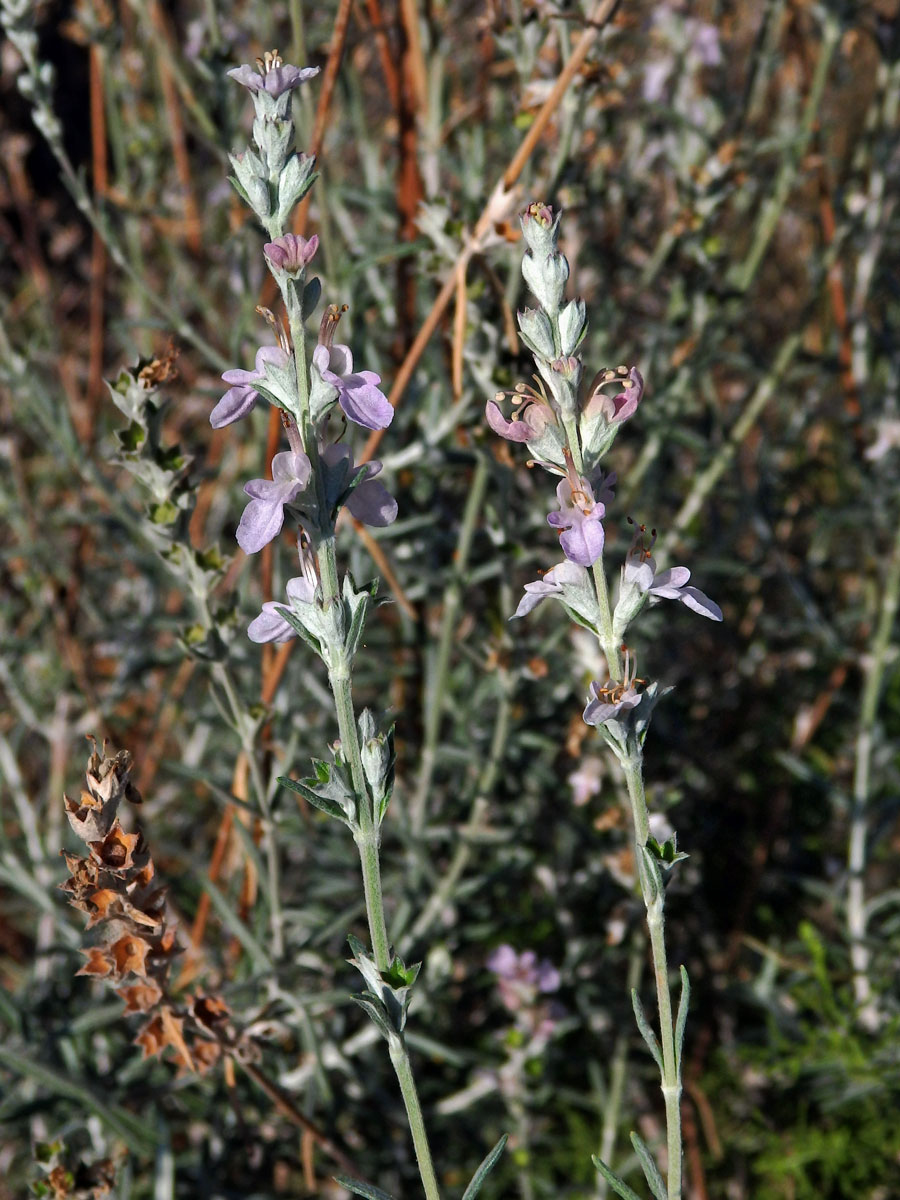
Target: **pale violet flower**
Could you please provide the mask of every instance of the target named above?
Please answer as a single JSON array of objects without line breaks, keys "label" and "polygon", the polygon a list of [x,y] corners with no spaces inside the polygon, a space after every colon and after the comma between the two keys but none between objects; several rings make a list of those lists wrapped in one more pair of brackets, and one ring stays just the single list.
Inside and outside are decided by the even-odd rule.
[{"label": "pale violet flower", "polygon": [[255,407],[260,395],[253,385],[265,378],[265,364],[270,363],[279,367],[286,367],[289,357],[284,350],[276,346],[264,346],[257,351],[254,371],[237,369],[226,371],[222,376],[223,381],[232,385],[212,410],[209,419],[213,428],[223,427],[246,416]]},{"label": "pale violet flower", "polygon": [[588,702],[583,714],[583,719],[588,725],[598,726],[616,717],[619,713],[637,706],[641,700],[641,694],[634,685],[639,681],[619,682],[609,680],[601,685],[599,681],[593,681],[590,685]]},{"label": "pale violet flower", "polygon": [[260,479],[249,481],[243,490],[251,499],[242,516],[236,534],[239,545],[248,554],[257,552],[279,535],[284,523],[284,508],[307,486],[312,468],[306,454],[286,451],[275,455],[272,461],[272,480]]},{"label": "pale violet flower", "polygon": [[591,566],[602,554],[604,543],[604,531],[600,520],[605,514],[605,505],[612,497],[612,485],[615,481],[615,475],[597,480],[598,491],[596,497],[590,481],[578,475],[571,466],[566,476],[558,485],[556,491],[560,509],[547,515],[547,523],[560,532],[560,545],[568,560],[582,566]]},{"label": "pale violet flower", "polygon": [[653,540],[648,548],[644,543],[644,528],[640,527],[627,554],[623,574],[622,598],[626,597],[628,588],[659,599],[677,599],[693,611],[715,621],[723,621],[721,609],[700,590],[687,584],[692,574],[687,567],[679,565],[656,573],[656,564],[651,552]]},{"label": "pale violet flower", "polygon": [[573,791],[573,801],[576,806],[583,806],[595,795],[599,792],[604,773],[604,764],[601,759],[593,756],[586,756],[580,762],[577,769],[568,775],[567,780]]},{"label": "pale violet flower", "polygon": [[525,585],[525,594],[520,601],[514,616],[516,618],[523,617],[532,611],[545,599],[549,597],[564,599],[566,585],[578,587],[584,579],[584,569],[576,564],[568,560],[548,570],[541,579]]},{"label": "pale violet flower", "polygon": [[380,382],[380,375],[370,371],[353,372],[353,360],[351,351],[346,345],[336,344],[330,347],[319,344],[313,354],[313,363],[324,381],[337,390],[340,407],[351,421],[371,430],[379,430],[389,427],[395,411],[387,398],[376,385]]},{"label": "pale violet flower", "polygon": [[[615,370],[607,369],[599,373],[591,383],[590,393],[584,408],[584,420],[589,423],[601,415],[608,424],[620,424],[635,414],[642,398],[644,387],[643,377],[635,367],[630,368],[620,367]],[[604,393],[602,389],[612,383],[620,385],[623,389],[612,397]]]},{"label": "pale violet flower", "polygon": [[533,1004],[538,994],[555,992],[559,989],[561,980],[558,970],[547,960],[538,960],[534,950],[528,950],[518,953],[508,944],[498,946],[487,959],[486,965],[497,977],[501,998],[506,1008],[513,1013],[526,1006]]},{"label": "pale violet flower", "polygon": [[247,64],[228,70],[227,75],[254,93],[264,91],[275,99],[317,75],[321,69],[317,67],[300,68],[287,64],[283,64],[277,52],[267,52],[264,59],[256,59],[258,70]]},{"label": "pale violet flower", "polygon": [[371,460],[363,465],[367,476],[347,495],[346,489],[360,469],[354,466],[351,448],[345,444],[337,443],[328,446],[322,451],[321,460],[327,470],[329,501],[333,504],[343,503],[357,520],[374,527],[385,527],[395,521],[398,511],[397,502],[374,477],[382,470],[382,463],[377,460]]},{"label": "pale violet flower", "polygon": [[[485,413],[488,424],[494,432],[510,441],[524,443],[536,440],[544,430],[547,425],[556,423],[555,416],[545,404],[534,402],[525,404],[510,422],[505,418],[495,399],[487,403]],[[498,398],[502,398],[505,393],[498,393]]]},{"label": "pale violet flower", "polygon": [[261,613],[248,626],[248,635],[255,643],[278,642],[285,642],[296,636],[296,631],[278,610],[291,607],[291,600],[308,605],[314,602],[316,586],[313,580],[300,576],[287,580],[286,591],[289,603],[270,601],[263,604]]}]

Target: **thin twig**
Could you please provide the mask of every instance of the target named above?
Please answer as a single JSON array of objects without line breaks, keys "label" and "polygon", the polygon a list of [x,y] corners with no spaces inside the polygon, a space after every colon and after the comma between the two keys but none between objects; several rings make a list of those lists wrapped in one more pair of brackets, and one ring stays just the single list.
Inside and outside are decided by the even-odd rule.
[{"label": "thin twig", "polygon": [[[521,145],[505,170],[484,208],[472,232],[464,243],[451,270],[399,369],[388,398],[393,406],[397,406],[428,343],[456,290],[459,271],[465,269],[474,253],[478,251],[495,221],[499,220],[501,198],[514,187],[532,152],[576,73],[584,61],[600,32],[615,10],[618,0],[602,0],[591,13],[589,24]],[[367,440],[359,461],[364,463],[373,457],[383,437],[383,431],[374,431]]]}]

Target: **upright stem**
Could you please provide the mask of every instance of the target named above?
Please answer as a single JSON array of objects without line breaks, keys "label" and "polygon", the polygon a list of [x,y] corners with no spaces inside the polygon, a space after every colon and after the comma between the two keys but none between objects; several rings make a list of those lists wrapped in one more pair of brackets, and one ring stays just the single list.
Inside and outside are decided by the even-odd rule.
[{"label": "upright stem", "polygon": [[682,1148],[680,1103],[681,1089],[680,1068],[676,1059],[675,1040],[664,933],[664,890],[653,886],[643,865],[642,849],[646,846],[649,835],[649,821],[642,776],[642,756],[621,760],[632,808],[636,845],[636,857],[647,916],[655,978],[663,1063],[662,1086],[666,1115],[668,1158],[667,1200],[680,1200],[682,1184]]},{"label": "upright stem", "polygon": [[434,1168],[423,1117],[405,1041],[401,1034],[390,1041],[390,1057],[396,1073],[405,1105],[420,1174],[427,1200],[440,1200],[440,1193]]},{"label": "upright stem", "polygon": [[854,994],[860,1020],[866,1026],[877,1027],[878,1013],[873,998],[869,974],[870,956],[866,938],[867,914],[865,898],[865,878],[868,804],[870,789],[870,770],[878,703],[887,664],[893,626],[900,603],[900,523],[898,526],[883,590],[881,606],[869,653],[864,661],[864,679],[857,734],[848,851],[848,887],[846,917],[853,974]]}]

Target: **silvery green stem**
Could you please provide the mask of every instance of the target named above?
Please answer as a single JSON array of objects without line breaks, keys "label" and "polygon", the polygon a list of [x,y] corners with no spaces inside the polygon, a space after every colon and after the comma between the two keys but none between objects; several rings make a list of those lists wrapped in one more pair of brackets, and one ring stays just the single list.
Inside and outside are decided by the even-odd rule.
[{"label": "silvery green stem", "polygon": [[663,1063],[662,1086],[666,1115],[668,1163],[667,1200],[680,1200],[682,1184],[682,1147],[680,1102],[681,1090],[680,1070],[676,1061],[675,1040],[664,933],[664,888],[652,888],[643,865],[641,852],[649,837],[649,820],[642,775],[642,755],[621,760],[632,808],[636,845],[636,859],[647,916],[655,978]]},{"label": "silvery green stem", "polygon": [[[388,971],[391,960],[390,947],[386,927],[380,870],[379,851],[380,836],[376,826],[363,766],[353,702],[349,662],[342,647],[330,647],[329,681],[334,699],[342,750],[349,767],[357,802],[358,832],[355,836],[359,851],[363,879],[367,916],[374,958],[379,971]],[[323,602],[326,608],[341,602],[335,551],[335,540],[332,536],[321,540],[317,551]]]},{"label": "silvery green stem", "polygon": [[848,858],[848,886],[846,916],[853,974],[854,996],[862,1023],[873,1028],[878,1022],[878,1014],[873,1000],[869,972],[870,953],[866,940],[867,912],[865,898],[865,879],[868,801],[870,788],[870,769],[878,704],[888,658],[894,621],[900,604],[900,523],[898,526],[882,594],[881,606],[869,653],[863,661],[864,680],[856,742]]},{"label": "silvery green stem", "polygon": [[427,1200],[440,1200],[440,1193],[434,1169],[423,1118],[405,1041],[400,1034],[390,1040],[390,1056],[398,1079],[406,1110],[421,1178]]}]

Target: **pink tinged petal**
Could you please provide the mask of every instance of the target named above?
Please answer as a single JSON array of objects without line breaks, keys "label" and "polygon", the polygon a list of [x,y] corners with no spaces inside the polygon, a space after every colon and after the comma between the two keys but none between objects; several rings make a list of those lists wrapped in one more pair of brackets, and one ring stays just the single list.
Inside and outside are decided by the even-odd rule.
[{"label": "pink tinged petal", "polygon": [[638,550],[627,554],[624,570],[624,583],[635,586],[643,593],[648,591],[653,585],[655,580],[654,569],[655,565],[653,558],[644,558]]},{"label": "pink tinged petal", "polygon": [[522,420],[515,419],[511,422],[504,418],[501,410],[495,401],[488,401],[485,410],[485,414],[489,427],[501,437],[514,442],[524,443],[534,438],[534,430]]},{"label": "pink tinged petal", "polygon": [[278,269],[293,273],[298,272],[308,264],[315,254],[318,246],[318,237],[314,234],[308,239],[292,234],[286,234],[264,245],[264,254],[272,265]]},{"label": "pink tinged petal", "polygon": [[209,419],[211,426],[217,429],[228,425],[246,416],[253,410],[259,397],[257,392],[248,385],[240,385],[232,387],[223,395],[210,414]]},{"label": "pink tinged petal", "polygon": [[610,419],[613,424],[621,423],[633,416],[637,409],[643,395],[643,378],[636,368],[632,368],[629,374],[631,386],[622,392],[613,397],[612,402],[614,409],[614,414]]},{"label": "pink tinged petal", "polygon": [[354,517],[364,524],[376,527],[386,527],[396,519],[398,512],[398,503],[377,480],[366,479],[353,490],[346,502],[346,506]]},{"label": "pink tinged petal", "polygon": [[295,630],[277,610],[284,606],[274,602],[268,602],[263,605],[262,612],[250,624],[248,628],[248,635],[251,640],[257,643],[278,642],[286,642],[295,636]]},{"label": "pink tinged petal", "polygon": [[338,399],[340,406],[349,419],[370,430],[380,430],[388,427],[393,420],[394,410],[387,398],[376,385],[380,380],[380,376],[372,372],[364,371],[357,374],[342,377],[339,384],[339,395]]},{"label": "pink tinged petal", "polygon": [[693,585],[682,589],[678,597],[690,610],[715,621],[723,621],[723,615],[719,606]]}]

